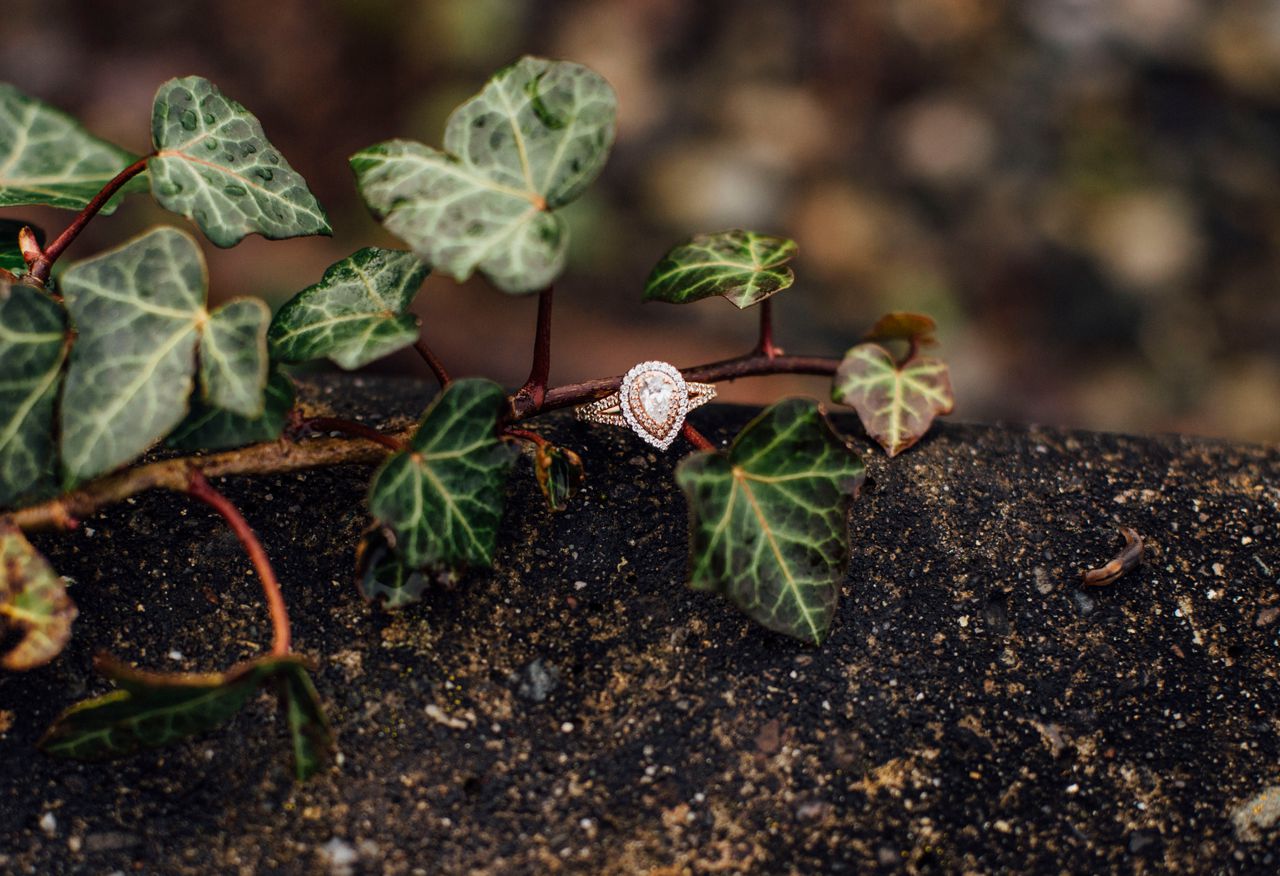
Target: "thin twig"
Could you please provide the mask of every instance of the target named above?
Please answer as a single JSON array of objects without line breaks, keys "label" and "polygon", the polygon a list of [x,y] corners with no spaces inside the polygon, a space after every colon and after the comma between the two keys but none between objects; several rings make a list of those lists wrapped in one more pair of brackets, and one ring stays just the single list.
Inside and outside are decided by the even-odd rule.
[{"label": "thin twig", "polygon": [[442,362],[426,343],[424,339],[420,336],[413,346],[434,374],[442,389],[448,386],[452,379]]},{"label": "thin twig", "polygon": [[148,155],[141,158],[123,170],[107,183],[100,192],[91,199],[70,224],[30,265],[30,274],[32,278],[42,284],[47,281],[53,264],[67,247],[72,243],[87,224],[128,181],[146,169],[147,161],[154,155]]},{"label": "thin twig", "polygon": [[773,325],[772,298],[767,298],[760,303],[760,324],[759,339],[756,352],[771,360],[777,357],[781,351],[773,345]]},{"label": "thin twig", "polygon": [[[24,531],[71,528],[77,520],[85,518],[102,508],[151,489],[164,489],[185,493],[188,483],[188,471],[197,466],[207,477],[272,474],[332,465],[377,463],[386,458],[387,448],[364,439],[322,438],[300,442],[274,441],[209,455],[177,458],[148,463],[97,479],[62,497],[12,512],[11,520]],[[389,436],[405,442],[410,436],[411,429]]]},{"label": "thin twig", "polygon": [[509,427],[502,431],[503,436],[525,441],[533,444],[538,447],[543,447],[549,444],[548,440],[539,434],[533,431]]},{"label": "thin twig", "polygon": [[683,423],[682,430],[682,434],[691,444],[700,450],[716,450],[715,445],[708,439],[687,420]]},{"label": "thin twig", "polygon": [[298,424],[298,429],[307,429],[317,432],[337,432],[377,443],[396,453],[404,449],[405,443],[400,438],[384,433],[364,424],[347,419],[328,417],[301,418]]},{"label": "thin twig", "polygon": [[553,288],[549,286],[539,294],[536,330],[533,357],[529,377],[525,383],[515,395],[512,404],[514,409],[518,407],[535,413],[541,409],[546,394],[550,371],[551,349],[551,327],[553,296]]},{"label": "thin twig", "polygon": [[236,506],[213,487],[198,468],[189,470],[187,493],[193,497],[199,499],[214,508],[226,521],[241,543],[254,566],[260,580],[269,609],[273,628],[273,641],[271,653],[276,656],[287,655],[290,651],[290,626],[285,601],[266,552],[256,535]]}]

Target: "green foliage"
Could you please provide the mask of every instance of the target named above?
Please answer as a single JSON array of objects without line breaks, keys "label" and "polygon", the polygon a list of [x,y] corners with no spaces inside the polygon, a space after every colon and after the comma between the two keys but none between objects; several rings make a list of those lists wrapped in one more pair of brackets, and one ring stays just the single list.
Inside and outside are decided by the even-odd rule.
[{"label": "green foliage", "polygon": [[380,602],[385,608],[394,610],[419,601],[431,582],[424,571],[407,566],[394,550],[387,532],[383,527],[375,526],[362,537],[357,549],[357,582],[362,596],[369,602]]},{"label": "green foliage", "polygon": [[[70,266],[61,279],[64,295],[79,336],[72,349],[61,409],[61,449],[66,481],[74,483],[127,463],[169,433],[185,416],[196,368],[196,347],[203,337],[203,376],[209,398],[233,401],[241,411],[263,408],[261,390],[265,377],[262,355],[262,304],[229,303],[216,320],[205,309],[207,279],[203,257],[192,237],[174,228],[157,228],[116,249]],[[244,335],[252,340],[245,348],[236,346]]]},{"label": "green foliage", "polygon": [[369,497],[370,513],[390,531],[396,552],[410,568],[475,566],[491,566],[496,543],[497,528],[503,510],[505,481],[517,451],[497,436],[498,419],[507,406],[506,394],[496,383],[476,377],[453,381],[427,408],[407,450],[392,455],[373,477]]},{"label": "green foliage", "polygon": [[551,444],[540,444],[535,447],[533,461],[536,480],[551,512],[565,511],[571,499],[579,492],[585,481],[585,473],[583,463],[579,455],[571,449]]},{"label": "green foliage", "polygon": [[262,300],[254,298],[240,298],[220,307],[211,314],[202,334],[200,353],[200,370],[203,398],[209,405],[249,419],[260,418],[264,410],[264,391],[268,377],[267,328],[271,316],[270,310]]},{"label": "green foliage", "polygon": [[[97,671],[118,685],[115,691],[75,705],[63,712],[47,730],[39,745],[50,755],[80,760],[98,760],[123,756],[143,749],[160,747],[209,732],[232,718],[255,692],[270,680],[283,682],[287,721],[294,736],[295,766],[300,777],[312,774],[322,761],[328,746],[328,728],[301,658],[292,655],[263,657],[240,665],[224,673],[190,674],[153,673],[136,670],[104,655],[95,659]],[[307,738],[297,742],[297,734]]]},{"label": "green foliage", "polygon": [[281,435],[295,400],[295,389],[292,379],[274,367],[270,372],[264,395],[264,410],[259,416],[250,418],[208,405],[197,397],[193,397],[190,412],[166,439],[168,446],[183,450],[218,450],[275,440]]},{"label": "green foliage", "polygon": [[714,234],[698,235],[670,250],[655,267],[646,281],[644,299],[680,303],[695,301],[714,295],[721,295],[743,310],[794,284],[794,272],[787,265],[797,251],[796,243],[788,239],[763,235],[752,231],[732,230]]},{"label": "green foliage", "polygon": [[27,268],[19,242],[19,234],[24,227],[30,227],[35,236],[37,243],[43,247],[45,240],[44,232],[39,228],[21,220],[0,219],[0,271],[7,271],[16,276],[26,272]]},{"label": "green foliage", "polygon": [[[136,160],[136,156],[91,135],[70,116],[22,93],[8,83],[0,83],[0,207],[38,205],[72,209],[81,209],[116,175]],[[118,197],[104,207],[103,212],[111,212]],[[144,184],[136,180],[126,191],[135,190]]]},{"label": "green foliage", "polygon": [[548,286],[563,269],[568,241],[568,227],[555,210],[576,199],[602,169],[615,135],[616,97],[605,79],[581,65],[526,57],[495,74],[481,93],[461,105],[447,121],[443,152],[415,142],[395,140],[369,147],[352,157],[351,163],[365,202],[391,232],[407,242],[423,259],[461,281],[478,269],[506,293],[528,293]]},{"label": "green foliage", "polygon": [[277,681],[283,702],[286,720],[290,734],[295,775],[298,780],[305,781],[321,769],[328,760],[334,746],[327,718],[315,687],[302,662],[293,658],[278,661],[279,675]]},{"label": "green foliage", "polygon": [[905,361],[897,362],[887,350],[875,343],[862,343],[848,351],[835,376],[833,384],[833,399],[856,410],[865,429],[892,457],[916,443],[928,430],[935,416],[949,413],[954,406],[947,365],[938,359],[911,354]]},{"label": "green foliage", "polygon": [[165,82],[155,96],[152,117],[152,139],[157,153],[148,162],[153,196],[163,207],[193,220],[216,246],[231,247],[253,232],[270,239],[332,233],[326,214],[301,177],[267,139],[257,118],[238,103],[222,95],[215,85],[202,77],[192,76]]},{"label": "green foliage", "polygon": [[66,316],[62,308],[44,291],[25,285],[14,285],[0,278],[0,507],[12,505],[18,500],[51,485],[54,478],[55,443],[53,435],[54,409],[68,342]]},{"label": "green foliage", "polygon": [[819,644],[829,632],[849,554],[848,511],[864,472],[862,461],[833,430],[815,402],[789,398],[770,407],[745,427],[726,452],[706,451],[688,456],[677,468],[676,479],[687,496],[691,518],[691,588],[723,593],[747,615],[768,628]]},{"label": "green foliage", "polygon": [[344,369],[354,369],[414,343],[418,336],[418,318],[408,312],[415,295],[431,270],[411,253],[371,247],[359,251],[327,268],[320,282],[295,295],[277,312],[270,329],[271,355],[281,362],[302,362],[326,356]]},{"label": "green foliage", "polygon": [[0,518],[0,638],[4,637],[8,625],[22,632],[22,638],[4,657],[0,664],[11,670],[26,670],[45,664],[58,655],[70,637],[71,626],[77,615],[77,610],[67,595],[64,582],[15,526]]}]

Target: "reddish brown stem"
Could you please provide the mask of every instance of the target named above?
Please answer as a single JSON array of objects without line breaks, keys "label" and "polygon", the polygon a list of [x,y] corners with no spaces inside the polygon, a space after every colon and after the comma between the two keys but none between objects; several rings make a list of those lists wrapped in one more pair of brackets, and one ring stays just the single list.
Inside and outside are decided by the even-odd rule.
[{"label": "reddish brown stem", "polygon": [[42,284],[47,281],[53,264],[74,240],[88,223],[128,181],[146,169],[147,162],[152,155],[148,155],[141,158],[123,170],[104,186],[102,190],[90,200],[70,224],[29,266],[31,277]]},{"label": "reddish brown stem", "polygon": [[[771,358],[759,353],[752,354],[681,370],[687,381],[713,383],[755,376],[788,373],[823,375],[834,375],[840,364],[840,359],[825,357],[776,355]],[[530,407],[518,394],[511,399],[515,420],[525,419],[540,413],[581,404],[600,398],[619,389],[623,377],[619,375],[548,389],[542,404],[537,408]]]},{"label": "reddish brown stem", "polygon": [[385,434],[364,424],[346,419],[326,417],[302,418],[298,424],[298,428],[321,432],[336,432],[365,439],[379,444],[395,452],[405,449],[404,442],[393,436]]},{"label": "reddish brown stem", "polygon": [[693,426],[687,419],[683,424],[682,429],[683,437],[700,450],[716,450],[715,445]]},{"label": "reddish brown stem", "polygon": [[772,298],[766,298],[760,305],[760,325],[759,340],[755,352],[769,359],[775,359],[781,351],[773,345],[773,327]]},{"label": "reddish brown stem", "polygon": [[280,657],[290,652],[290,626],[285,603],[280,587],[265,551],[252,529],[234,504],[214,488],[199,470],[193,468],[189,474],[187,492],[192,496],[208,504],[222,516],[240,541],[253,564],[260,579],[269,609],[273,628],[272,654]]},{"label": "reddish brown stem", "polygon": [[549,444],[547,439],[535,432],[517,428],[508,427],[501,432],[505,436],[529,442],[539,447],[543,447]]},{"label": "reddish brown stem", "polygon": [[436,377],[442,389],[448,386],[452,379],[442,362],[428,346],[422,337],[414,345],[415,349],[423,359]]},{"label": "reddish brown stem", "polygon": [[539,294],[536,331],[532,364],[528,379],[514,397],[513,409],[523,408],[535,412],[541,409],[546,395],[550,369],[551,347],[551,327],[553,296],[553,289],[549,286]]}]

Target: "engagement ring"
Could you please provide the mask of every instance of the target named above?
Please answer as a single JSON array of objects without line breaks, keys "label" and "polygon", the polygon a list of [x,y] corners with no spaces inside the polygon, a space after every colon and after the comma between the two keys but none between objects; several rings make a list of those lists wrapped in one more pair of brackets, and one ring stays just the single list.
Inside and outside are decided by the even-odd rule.
[{"label": "engagement ring", "polygon": [[712,384],[686,382],[677,368],[665,362],[649,361],[635,365],[624,375],[619,391],[577,408],[576,415],[579,420],[630,428],[642,439],[663,450],[669,447],[679,432],[689,410],[713,400],[717,392]]}]

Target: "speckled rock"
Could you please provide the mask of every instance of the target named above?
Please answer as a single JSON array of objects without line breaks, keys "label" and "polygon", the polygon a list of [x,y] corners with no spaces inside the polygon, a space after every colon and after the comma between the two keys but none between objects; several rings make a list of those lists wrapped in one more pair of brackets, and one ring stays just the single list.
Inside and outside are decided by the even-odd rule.
[{"label": "speckled rock", "polygon": [[[333,873],[1090,872],[1277,872],[1280,810],[1280,450],[1174,437],[1139,438],[1038,429],[942,424],[923,444],[892,461],[868,449],[869,480],[852,516],[853,558],[831,640],[816,649],[758,629],[718,598],[685,590],[685,509],[670,470],[685,449],[652,454],[625,432],[552,417],[541,427],[584,455],[587,491],[561,516],[546,513],[530,476],[515,481],[497,565],[394,615],[364,604],[351,584],[352,546],[365,521],[361,498],[369,470],[349,468],[225,482],[275,558],[292,612],[296,645],[320,665],[315,677],[339,736],[340,760],[303,786],[290,781],[282,722],[265,693],[224,730],[189,744],[103,766],[50,761],[33,749],[41,729],[67,704],[103,689],[88,663],[103,648],[147,668],[217,668],[257,652],[268,632],[252,572],[211,514],[180,498],[152,494],[99,515],[73,535],[37,539],[73,586],[81,615],[68,653],[48,668],[0,680],[0,872]],[[346,379],[312,391],[343,413],[419,410],[427,390],[414,384]],[[1117,553],[1123,524],[1147,540],[1147,563],[1106,589],[1079,590],[1079,573]],[[692,416],[713,439],[729,438],[752,412],[715,406]],[[556,683],[528,685],[535,660]]]}]

